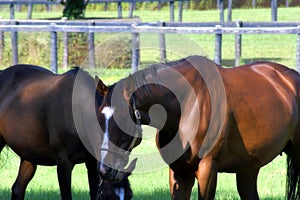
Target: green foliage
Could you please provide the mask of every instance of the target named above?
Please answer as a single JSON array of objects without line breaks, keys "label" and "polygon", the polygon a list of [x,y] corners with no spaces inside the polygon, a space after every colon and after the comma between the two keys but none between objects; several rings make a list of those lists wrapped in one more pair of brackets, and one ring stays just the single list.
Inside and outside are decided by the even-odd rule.
[{"label": "green foliage", "polygon": [[86,6],[85,0],[66,0],[64,4],[65,6],[64,10],[63,11],[63,17],[66,17],[68,19],[80,19],[84,18],[84,14]]},{"label": "green foliage", "polygon": [[80,66],[80,65],[86,58],[88,54],[88,50],[87,33],[68,33],[68,62],[69,66]]},{"label": "green foliage", "polygon": [[123,35],[125,34],[120,35],[116,34],[118,35],[110,37],[109,38],[103,41],[96,47],[97,67],[104,68],[108,67],[111,68],[131,68],[132,52],[131,48],[132,46],[131,38],[127,35]]}]

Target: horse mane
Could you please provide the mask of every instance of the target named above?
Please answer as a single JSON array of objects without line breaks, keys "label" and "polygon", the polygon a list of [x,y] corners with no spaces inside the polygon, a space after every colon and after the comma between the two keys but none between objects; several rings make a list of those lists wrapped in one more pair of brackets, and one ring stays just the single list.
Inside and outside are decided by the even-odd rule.
[{"label": "horse mane", "polygon": [[135,72],[135,73],[132,74],[135,84],[139,85],[143,84],[146,86],[145,90],[146,89],[147,91],[147,88],[146,83],[147,85],[147,81],[146,77],[151,77],[152,81],[153,82],[158,84],[162,82],[159,77],[158,75],[160,70],[168,68],[171,68],[176,67],[187,61],[189,57],[188,57],[173,61],[169,61],[160,63],[156,63],[152,64],[146,68]]},{"label": "horse mane", "polygon": [[66,76],[70,78],[76,78],[76,77],[79,72],[83,74],[82,75],[87,79],[85,80],[94,80],[89,73],[82,68],[78,66],[73,66],[70,70],[66,71],[63,75],[62,73],[62,76]]},{"label": "horse mane", "polygon": [[186,62],[187,58],[183,58],[179,60],[171,61],[163,62],[162,64],[169,67],[173,67],[181,64],[184,62]]},{"label": "horse mane", "polygon": [[[173,61],[169,61],[160,63],[155,63],[151,64],[147,67],[143,69],[137,71],[124,78],[117,82],[109,86],[109,90],[112,92],[117,83],[118,84],[125,84],[128,79],[132,79],[135,85],[147,85],[146,78],[150,76],[151,77],[153,82],[155,83],[159,83],[161,82],[158,75],[159,71],[159,70],[172,67],[175,67],[185,62],[186,62],[189,57],[188,57]],[[147,86],[145,89],[147,90]]]}]

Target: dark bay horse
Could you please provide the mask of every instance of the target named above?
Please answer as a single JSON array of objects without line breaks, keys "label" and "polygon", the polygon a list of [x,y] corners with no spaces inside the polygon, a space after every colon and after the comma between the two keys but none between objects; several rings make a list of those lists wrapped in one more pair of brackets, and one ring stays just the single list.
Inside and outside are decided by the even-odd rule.
[{"label": "dark bay horse", "polygon": [[299,107],[300,77],[297,72],[282,65],[270,62],[259,62],[229,69],[223,68],[200,56],[192,56],[181,60],[164,64],[156,64],[147,69],[141,70],[109,87],[101,86],[99,91],[105,96],[99,111],[103,113],[102,118],[102,128],[106,130],[101,148],[101,162],[99,166],[99,171],[105,179],[113,180],[122,178],[121,172],[127,163],[131,150],[140,143],[142,136],[140,124],[150,125],[158,129],[157,138],[157,145],[161,155],[170,168],[170,188],[172,199],[189,199],[195,178],[198,180],[199,199],[213,199],[215,195],[218,172],[236,173],[236,184],[241,199],[259,199],[257,188],[257,178],[260,168],[270,162],[278,155],[284,152],[288,155],[287,190],[287,199],[300,199],[299,183],[300,179],[300,138]]},{"label": "dark bay horse", "polygon": [[[18,176],[12,188],[12,194],[11,199],[24,199],[26,187],[34,175],[38,165],[53,166],[57,166],[57,172],[61,195],[62,200],[72,199],[71,192],[71,173],[75,164],[81,163],[85,163],[87,169],[90,192],[90,199],[96,199],[99,181],[99,176],[97,170],[97,161],[95,157],[90,154],[83,144],[79,137],[74,123],[72,111],[72,92],[75,79],[80,68],[75,68],[61,75],[54,74],[46,69],[37,66],[29,65],[16,65],[3,70],[0,74],[0,152],[6,144],[21,158]],[[120,188],[112,182],[105,182],[102,187],[100,192],[104,198],[111,191],[107,191],[108,188],[113,191]],[[87,73],[83,72],[85,76],[83,85],[87,90],[96,88],[95,80]],[[95,92],[95,108],[101,104],[102,96]],[[126,192],[132,193],[128,186]],[[128,181],[127,177],[123,181]]]}]

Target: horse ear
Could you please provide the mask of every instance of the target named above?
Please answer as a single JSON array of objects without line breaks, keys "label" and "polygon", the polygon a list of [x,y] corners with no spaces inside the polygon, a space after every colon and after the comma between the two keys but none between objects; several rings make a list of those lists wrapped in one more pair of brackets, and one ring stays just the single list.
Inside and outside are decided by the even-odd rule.
[{"label": "horse ear", "polygon": [[99,79],[99,78],[96,74],[95,78],[95,82],[97,91],[102,95],[104,95],[102,96],[106,95],[108,91],[108,87],[103,83],[101,79]]},{"label": "horse ear", "polygon": [[132,93],[134,89],[134,84],[133,75],[130,74],[125,80],[124,83],[124,96],[129,99],[130,98]]}]

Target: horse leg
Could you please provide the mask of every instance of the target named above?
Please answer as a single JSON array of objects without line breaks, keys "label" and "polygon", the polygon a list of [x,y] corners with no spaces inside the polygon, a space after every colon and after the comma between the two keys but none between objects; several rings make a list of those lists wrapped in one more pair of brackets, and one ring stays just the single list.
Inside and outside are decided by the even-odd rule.
[{"label": "horse leg", "polygon": [[90,158],[85,164],[87,169],[89,185],[90,193],[90,199],[92,200],[96,199],[98,186],[99,182],[99,176],[97,172],[97,162],[95,158]]},{"label": "horse leg", "polygon": [[71,174],[74,166],[71,162],[67,157],[68,156],[63,156],[59,158],[57,162],[57,171],[58,179],[61,195],[61,199],[64,200],[70,200],[72,199],[71,186]]},{"label": "horse leg", "polygon": [[0,136],[0,153],[4,147],[6,144],[6,143],[3,138],[4,137]]},{"label": "horse leg", "polygon": [[287,199],[292,200],[296,200],[300,199],[300,153],[299,148],[300,142],[300,138],[299,134],[297,134],[294,139],[294,143],[290,142],[287,145],[284,150],[284,151],[287,155],[287,180],[286,195]]},{"label": "horse leg", "polygon": [[196,175],[198,182],[198,189],[199,193],[198,195],[198,199],[208,200],[210,199],[214,199],[216,189],[217,179],[217,166],[214,160],[213,160],[209,157],[204,157],[200,162],[198,166],[198,170],[196,171]]},{"label": "horse leg", "polygon": [[28,184],[33,177],[35,173],[36,169],[36,165],[33,164],[28,161],[21,159],[21,161],[19,169],[18,176],[12,187],[12,194],[11,199],[14,200],[20,200],[24,199],[25,193],[26,188]]},{"label": "horse leg", "polygon": [[259,170],[260,169],[252,169],[245,171],[236,173],[236,179],[238,192],[242,200],[258,200],[259,198],[257,190],[257,178]]},{"label": "horse leg", "polygon": [[195,178],[193,174],[186,174],[176,173],[171,169],[169,169],[169,176],[170,190],[172,197],[173,200],[179,200],[186,199],[190,199],[191,193],[192,188],[194,184]]}]

